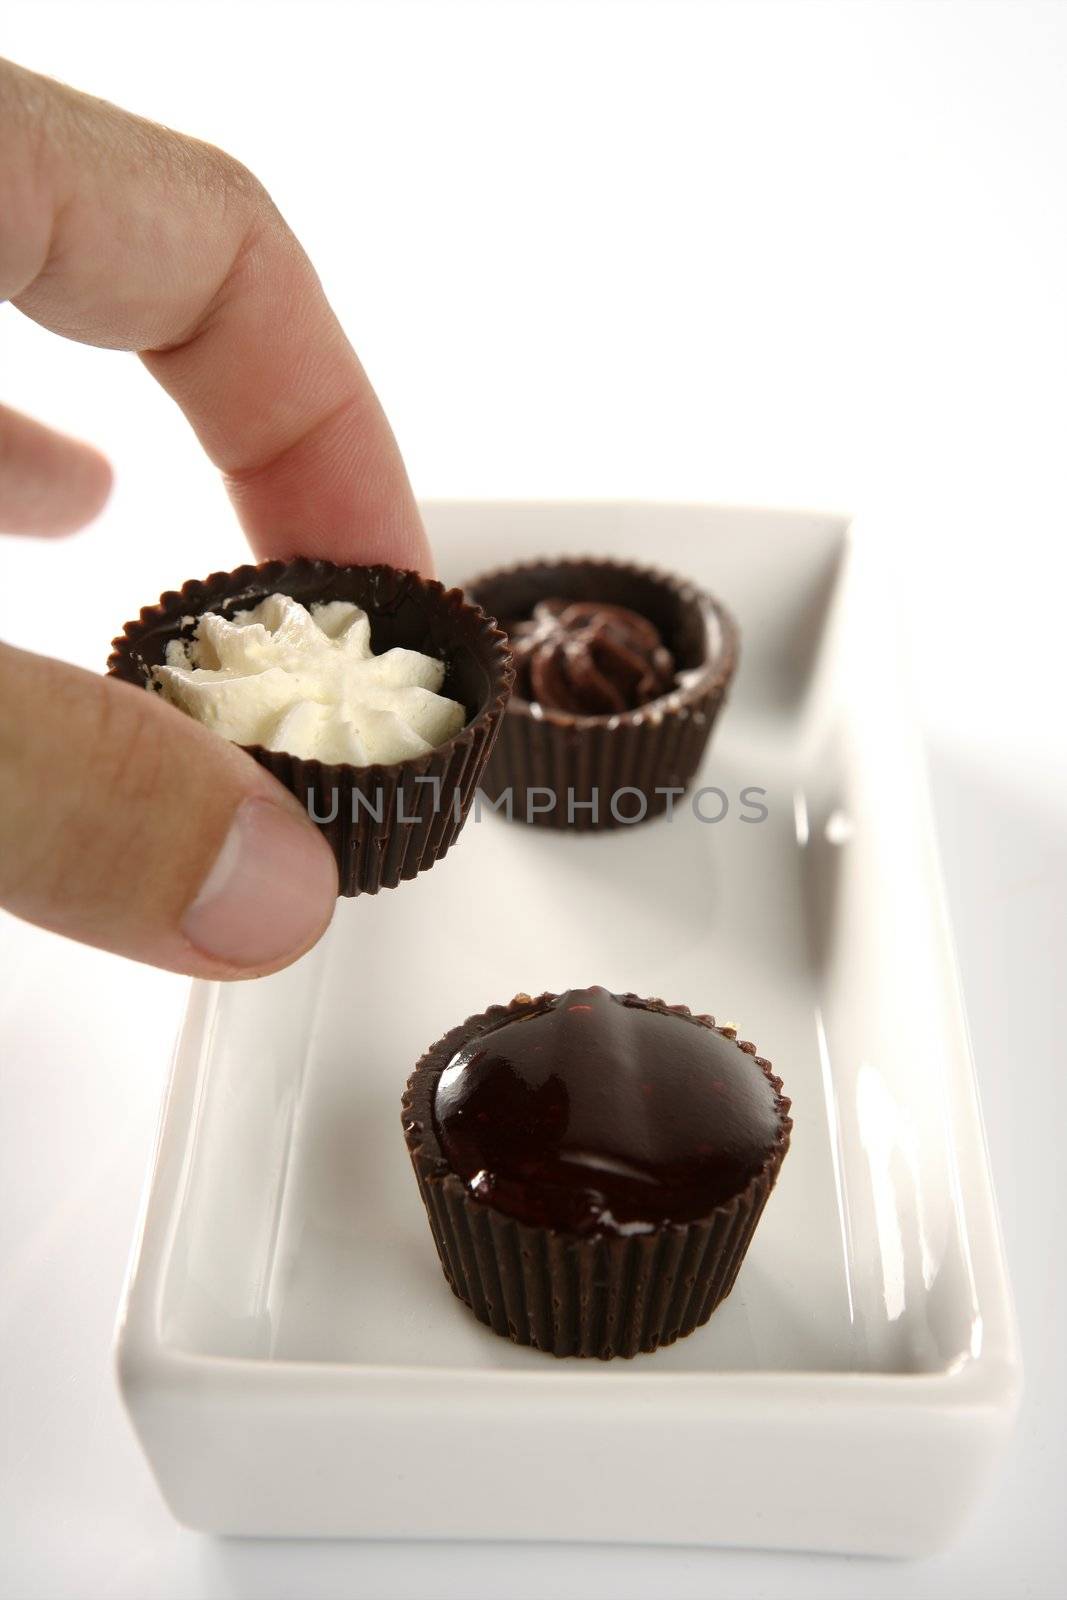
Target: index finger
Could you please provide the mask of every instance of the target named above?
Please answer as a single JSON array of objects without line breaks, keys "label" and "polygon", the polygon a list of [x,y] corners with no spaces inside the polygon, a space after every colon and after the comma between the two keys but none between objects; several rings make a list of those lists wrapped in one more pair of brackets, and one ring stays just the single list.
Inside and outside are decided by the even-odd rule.
[{"label": "index finger", "polygon": [[7,63],[0,61],[0,131],[5,157],[0,173],[0,293],[39,324],[81,342],[135,351],[182,408],[225,482],[252,546],[261,557],[302,555],[432,570],[432,562],[400,453],[379,402],[301,247],[258,180],[229,155]]}]

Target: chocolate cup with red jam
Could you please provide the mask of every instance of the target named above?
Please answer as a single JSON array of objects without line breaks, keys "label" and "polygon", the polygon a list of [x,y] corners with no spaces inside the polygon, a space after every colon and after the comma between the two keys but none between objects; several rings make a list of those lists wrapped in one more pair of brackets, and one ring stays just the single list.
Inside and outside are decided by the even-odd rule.
[{"label": "chocolate cup with red jam", "polygon": [[[501,621],[516,654],[517,679],[481,789],[492,807],[510,818],[556,828],[585,831],[631,824],[662,814],[683,794],[694,778],[736,668],[740,633],[727,608],[692,584],[656,570],[606,560],[562,558],[536,561],[480,575],[467,586],[471,597]],[[616,608],[634,614],[629,633]]]},{"label": "chocolate cup with red jam", "polygon": [[107,669],[110,676],[152,690],[154,668],[164,663],[169,642],[192,637],[201,616],[210,611],[227,615],[252,608],[272,593],[283,593],[309,607],[318,602],[349,601],[367,610],[374,654],[400,646],[442,659],[446,669],[441,693],[465,705],[468,720],[456,735],[427,753],[395,763],[363,766],[324,763],[255,745],[241,746],[299,799],[331,845],[338,863],[340,895],[351,896],[391,888],[427,869],[444,856],[462,828],[495,739],[514,676],[507,639],[495,622],[458,590],[388,566],[338,566],[325,561],[298,559],[242,566],[166,593],[115,639]]},{"label": "chocolate cup with red jam", "polygon": [[444,1274],[455,1295],[496,1333],[561,1357],[631,1357],[671,1343],[702,1325],[730,1291],[788,1148],[792,1124],[781,1081],[735,1030],[661,1001],[594,988],[532,998],[525,995],[466,1020],[431,1047],[416,1066],[403,1096],[402,1119],[407,1145]]}]

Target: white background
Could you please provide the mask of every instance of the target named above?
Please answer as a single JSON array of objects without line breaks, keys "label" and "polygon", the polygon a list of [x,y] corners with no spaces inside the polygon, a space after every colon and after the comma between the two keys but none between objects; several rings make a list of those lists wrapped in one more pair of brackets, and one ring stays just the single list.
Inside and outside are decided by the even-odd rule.
[{"label": "white background", "polygon": [[[305,243],[388,408],[421,496],[638,497],[809,505],[871,513],[895,531],[946,868],[1027,1368],[1027,1397],[1010,1461],[963,1543],[938,1561],[904,1565],[707,1551],[513,1546],[286,1545],[215,1542],[176,1528],[162,1506],[119,1406],[109,1363],[112,1326],[184,983],[0,919],[0,1587],[10,1597],[527,1596],[1055,1596],[1067,1581],[1061,1506],[1064,1467],[1062,1169],[1059,1092],[1067,1021],[1063,983],[1067,799],[1063,669],[1067,410],[1067,7],[1024,3],[555,3],[27,4],[7,0],[0,49],[18,61],[230,149],[258,172]],[[3,541],[0,626],[8,639],[99,667],[117,625],[162,589],[243,558],[228,502],[178,413],[131,357],[65,345],[4,308],[0,316],[0,375],[5,399],[101,444],[117,467],[117,491],[99,524],[62,547]]]}]

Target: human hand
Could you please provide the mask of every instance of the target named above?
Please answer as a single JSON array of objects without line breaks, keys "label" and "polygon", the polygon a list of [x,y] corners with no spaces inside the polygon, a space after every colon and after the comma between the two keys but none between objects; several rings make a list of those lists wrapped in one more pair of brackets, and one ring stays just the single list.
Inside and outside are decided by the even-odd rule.
[{"label": "human hand", "polygon": [[[257,179],[226,154],[0,60],[0,295],[47,329],[88,344],[133,351],[180,405],[223,478],[250,542],[260,558],[301,555],[432,570],[430,553],[400,455],[379,403],[300,246]],[[284,967],[313,944],[329,922],[337,895],[334,856],[297,801],[252,759],[161,701],[132,687],[0,644],[0,905],[48,929],[159,966],[207,977],[251,976]],[[0,406],[0,532],[62,535],[94,517],[107,498],[111,469],[97,452]]]}]

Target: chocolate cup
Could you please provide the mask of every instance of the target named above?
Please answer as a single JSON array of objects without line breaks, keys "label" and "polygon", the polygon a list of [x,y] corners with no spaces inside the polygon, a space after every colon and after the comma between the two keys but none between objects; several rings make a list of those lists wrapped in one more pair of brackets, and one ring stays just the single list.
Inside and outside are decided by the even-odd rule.
[{"label": "chocolate cup", "polygon": [[375,654],[399,645],[439,657],[447,667],[442,692],[466,706],[469,720],[455,736],[426,754],[395,763],[359,767],[302,758],[256,745],[241,746],[300,800],[331,845],[338,863],[340,895],[372,894],[416,876],[445,855],[463,826],[499,727],[514,675],[506,637],[497,624],[458,590],[388,566],[343,566],[304,558],[243,566],[167,592],[116,637],[107,666],[108,675],[151,690],[153,669],[164,662],[168,643],[190,637],[204,612],[232,613],[250,608],[272,593],[283,593],[305,604],[341,600],[355,603],[368,611]]},{"label": "chocolate cup", "polygon": [[562,829],[585,831],[635,824],[663,813],[693,781],[732,679],[739,654],[739,629],[726,607],[690,583],[653,569],[594,558],[536,561],[479,575],[466,588],[473,599],[504,622],[529,616],[535,604],[542,599],[593,600],[627,607],[654,622],[677,664],[678,684],[673,690],[630,711],[585,717],[536,705],[513,693],[481,787],[489,802],[509,818]]},{"label": "chocolate cup", "polygon": [[[781,1131],[761,1168],[739,1193],[693,1223],[667,1223],[646,1234],[575,1234],[522,1223],[475,1197],[447,1161],[437,1133],[433,1108],[438,1079],[453,1058],[473,1038],[558,996],[517,996],[507,1005],[495,1006],[452,1029],[425,1053],[409,1079],[402,1100],[402,1122],[410,1157],[444,1274],[455,1295],[497,1334],[560,1357],[630,1358],[672,1343],[703,1325],[730,1291],[790,1144],[790,1100],[781,1095],[782,1081],[749,1042],[735,1041],[764,1073],[777,1093]],[[645,999],[644,1006],[688,1019],[736,1041],[736,1031],[681,1007]]]}]

